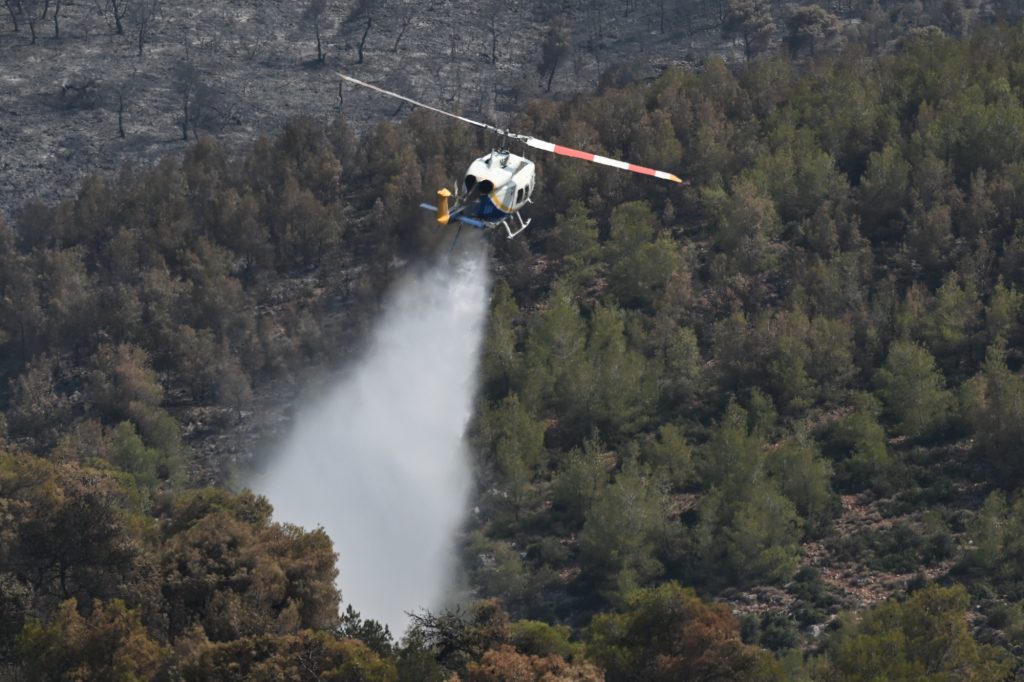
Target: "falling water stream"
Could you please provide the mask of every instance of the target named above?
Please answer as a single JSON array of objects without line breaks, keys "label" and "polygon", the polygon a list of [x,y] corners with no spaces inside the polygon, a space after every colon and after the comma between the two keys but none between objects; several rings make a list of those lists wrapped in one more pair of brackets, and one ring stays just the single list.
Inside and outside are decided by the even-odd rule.
[{"label": "falling water stream", "polygon": [[489,278],[484,250],[475,246],[455,260],[441,263],[397,283],[374,329],[368,349],[321,400],[298,414],[291,435],[264,473],[250,482],[255,491],[267,496],[275,508],[275,519],[311,528],[322,526],[333,540],[338,559],[339,581],[343,600],[367,617],[385,623],[399,636],[408,624],[407,612],[441,606],[455,570],[454,537],[465,515],[472,480],[463,439],[476,392],[479,355],[488,307]]}]

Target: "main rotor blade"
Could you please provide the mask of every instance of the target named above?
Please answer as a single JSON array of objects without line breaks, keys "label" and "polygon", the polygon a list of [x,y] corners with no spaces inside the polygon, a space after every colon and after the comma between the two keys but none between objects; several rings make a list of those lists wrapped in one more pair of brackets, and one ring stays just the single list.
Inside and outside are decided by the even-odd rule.
[{"label": "main rotor blade", "polygon": [[472,125],[480,127],[511,139],[521,141],[531,147],[561,155],[584,160],[679,183],[685,182],[674,174],[614,159],[548,142],[526,135],[512,133],[488,124],[449,112],[341,73],[336,73],[340,78],[383,94]]},{"label": "main rotor blade", "polygon": [[517,135],[488,124],[461,116],[407,97],[400,94],[338,72],[336,72],[340,78],[383,94],[463,122],[483,128],[501,135],[505,135],[511,138],[526,142],[529,138],[523,135]]},{"label": "main rotor blade", "polygon": [[528,146],[561,155],[593,162],[629,171],[647,175],[679,183],[685,182],[675,175],[670,173],[618,160],[544,141],[532,137],[525,140]]}]

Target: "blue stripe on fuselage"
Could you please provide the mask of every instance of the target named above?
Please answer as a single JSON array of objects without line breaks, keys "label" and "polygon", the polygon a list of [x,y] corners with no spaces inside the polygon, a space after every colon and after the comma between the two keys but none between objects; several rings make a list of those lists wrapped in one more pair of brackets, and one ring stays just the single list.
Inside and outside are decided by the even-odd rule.
[{"label": "blue stripe on fuselage", "polygon": [[474,216],[486,222],[498,222],[506,218],[509,214],[497,208],[488,196],[481,196],[474,210]]}]

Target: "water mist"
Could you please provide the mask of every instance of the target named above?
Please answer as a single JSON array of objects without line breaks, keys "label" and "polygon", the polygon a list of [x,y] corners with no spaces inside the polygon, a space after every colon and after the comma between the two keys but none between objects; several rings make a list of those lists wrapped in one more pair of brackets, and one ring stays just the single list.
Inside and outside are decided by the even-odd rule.
[{"label": "water mist", "polygon": [[488,271],[484,250],[471,243],[471,252],[399,281],[376,325],[367,351],[317,404],[299,412],[291,435],[264,474],[252,481],[253,489],[269,498],[275,509],[275,519],[311,528],[322,526],[332,538],[337,554],[343,603],[353,605],[364,616],[387,624],[398,637],[409,622],[405,612],[442,606],[454,572],[454,539],[467,509],[471,478],[463,437],[473,406],[480,349],[488,306]]}]

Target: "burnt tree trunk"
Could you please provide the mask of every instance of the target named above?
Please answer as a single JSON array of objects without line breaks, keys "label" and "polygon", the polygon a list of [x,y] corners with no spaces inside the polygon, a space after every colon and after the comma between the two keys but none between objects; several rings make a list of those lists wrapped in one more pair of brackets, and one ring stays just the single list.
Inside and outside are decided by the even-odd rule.
[{"label": "burnt tree trunk", "polygon": [[400,43],[405,35],[415,16],[410,10],[401,17],[401,27],[392,49],[392,53],[397,53]]},{"label": "burnt tree trunk", "polygon": [[189,88],[183,92],[183,99],[182,101],[183,109],[181,122],[182,138],[183,142],[188,140],[188,134],[190,118],[191,89]]},{"label": "burnt tree trunk", "polygon": [[372,15],[368,15],[365,28],[361,37],[360,41],[357,46],[358,56],[357,64],[362,64],[364,60],[364,49],[367,39],[368,34],[371,30],[373,19]]},{"label": "burnt tree trunk", "polygon": [[497,20],[492,16],[489,21],[488,28],[491,38],[490,62],[493,66],[497,61],[496,54],[498,33],[497,28]]},{"label": "burnt tree trunk", "polygon": [[120,139],[125,139],[126,136],[123,124],[123,117],[125,109],[125,94],[123,90],[118,90],[118,101],[117,116],[118,134]]},{"label": "burnt tree trunk", "polygon": [[59,16],[62,5],[62,0],[56,0],[54,6],[54,10],[52,20],[54,27],[54,35],[55,39],[60,40],[60,33]]},{"label": "burnt tree trunk", "polygon": [[[5,5],[10,15],[13,25],[14,32],[19,32],[20,30],[18,19],[18,15],[21,10],[18,0],[5,0]],[[17,6],[18,11],[14,11]]]},{"label": "burnt tree trunk", "polygon": [[111,7],[115,24],[116,33],[119,35],[124,35],[124,30],[122,20],[127,10],[127,6],[125,0],[111,0]]},{"label": "burnt tree trunk", "polygon": [[317,57],[318,62],[323,63],[325,59],[325,56],[322,50],[322,45],[320,23],[319,19],[314,20],[314,28],[316,41]]}]

